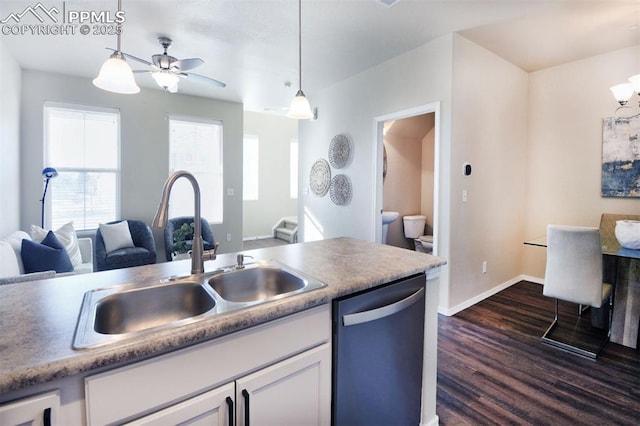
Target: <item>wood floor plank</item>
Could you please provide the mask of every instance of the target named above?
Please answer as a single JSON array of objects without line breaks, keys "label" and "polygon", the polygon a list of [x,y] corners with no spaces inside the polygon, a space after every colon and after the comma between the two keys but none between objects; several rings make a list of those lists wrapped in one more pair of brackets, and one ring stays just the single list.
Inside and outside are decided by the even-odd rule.
[{"label": "wood floor plank", "polygon": [[[522,281],[452,317],[439,316],[437,413],[442,425],[530,424],[535,425],[640,425],[640,353],[636,350],[609,342],[597,360],[586,359],[543,344],[540,338],[553,319],[553,300],[542,296],[542,285]],[[601,331],[592,327],[588,318],[576,321],[577,305],[560,303],[561,334],[574,335],[580,338],[597,338]]]}]

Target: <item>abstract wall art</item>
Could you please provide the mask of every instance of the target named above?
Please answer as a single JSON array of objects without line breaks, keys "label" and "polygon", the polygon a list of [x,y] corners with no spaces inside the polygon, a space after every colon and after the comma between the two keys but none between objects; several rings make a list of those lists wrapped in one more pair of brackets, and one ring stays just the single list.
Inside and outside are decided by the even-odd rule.
[{"label": "abstract wall art", "polygon": [[629,117],[611,117],[603,119],[602,179],[602,197],[640,197],[640,115]]}]

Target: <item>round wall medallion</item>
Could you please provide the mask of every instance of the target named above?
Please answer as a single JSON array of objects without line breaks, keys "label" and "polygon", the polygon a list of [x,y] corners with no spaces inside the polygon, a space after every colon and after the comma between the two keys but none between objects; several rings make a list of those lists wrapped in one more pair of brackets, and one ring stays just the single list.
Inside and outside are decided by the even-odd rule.
[{"label": "round wall medallion", "polygon": [[342,133],[333,137],[330,144],[328,156],[330,164],[335,168],[343,168],[349,164],[353,155],[353,144],[350,138]]},{"label": "round wall medallion", "polygon": [[337,205],[346,205],[350,203],[352,196],[352,186],[351,181],[349,177],[343,174],[339,174],[334,176],[331,182],[330,191],[330,197],[333,203]]},{"label": "round wall medallion", "polygon": [[319,196],[324,196],[328,192],[331,182],[331,172],[329,164],[326,160],[322,159],[318,159],[313,165],[311,169],[310,176],[310,187],[313,193]]}]

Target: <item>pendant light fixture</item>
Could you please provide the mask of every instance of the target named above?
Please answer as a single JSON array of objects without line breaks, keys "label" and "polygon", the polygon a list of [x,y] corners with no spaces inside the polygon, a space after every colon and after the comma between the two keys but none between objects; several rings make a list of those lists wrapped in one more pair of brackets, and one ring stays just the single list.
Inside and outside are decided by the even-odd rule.
[{"label": "pendant light fixture", "polygon": [[[93,84],[97,87],[104,90],[116,93],[125,94],[132,94],[139,93],[140,89],[136,84],[132,70],[126,61],[121,51],[121,31],[117,35],[117,50],[111,55],[109,59],[105,61],[101,68],[98,76],[93,80]],[[118,12],[121,12],[121,0],[118,0]],[[122,25],[119,29],[122,30]]]},{"label": "pendant light fixture", "polygon": [[295,119],[310,119],[314,116],[311,110],[310,104],[302,90],[302,58],[301,23],[301,0],[299,0],[299,14],[298,18],[299,26],[298,30],[299,38],[299,89],[295,97],[291,102],[287,117]]}]

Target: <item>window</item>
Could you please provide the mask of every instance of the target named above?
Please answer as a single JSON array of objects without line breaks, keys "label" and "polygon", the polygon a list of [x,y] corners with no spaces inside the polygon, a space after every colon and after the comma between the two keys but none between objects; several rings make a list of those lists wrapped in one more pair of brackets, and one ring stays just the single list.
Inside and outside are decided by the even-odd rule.
[{"label": "window", "polygon": [[251,135],[245,135],[243,143],[243,200],[259,200],[259,140],[257,136]]},{"label": "window", "polygon": [[55,229],[72,220],[76,230],[96,229],[100,223],[116,220],[119,215],[120,150],[120,115],[118,109],[71,105],[47,102],[44,107],[44,165],[54,167],[58,170],[59,175],[49,186],[47,194],[48,213],[46,226]]},{"label": "window", "polygon": [[298,139],[292,139],[290,143],[290,198],[294,199],[298,198]]},{"label": "window", "polygon": [[[218,121],[170,116],[169,121],[169,173],[181,170],[185,170],[191,172],[197,180],[200,188],[201,196],[201,213],[210,223],[223,223],[223,124]],[[173,186],[169,209],[170,217],[185,216],[193,216],[194,203],[192,186],[186,179],[179,179]]]}]

